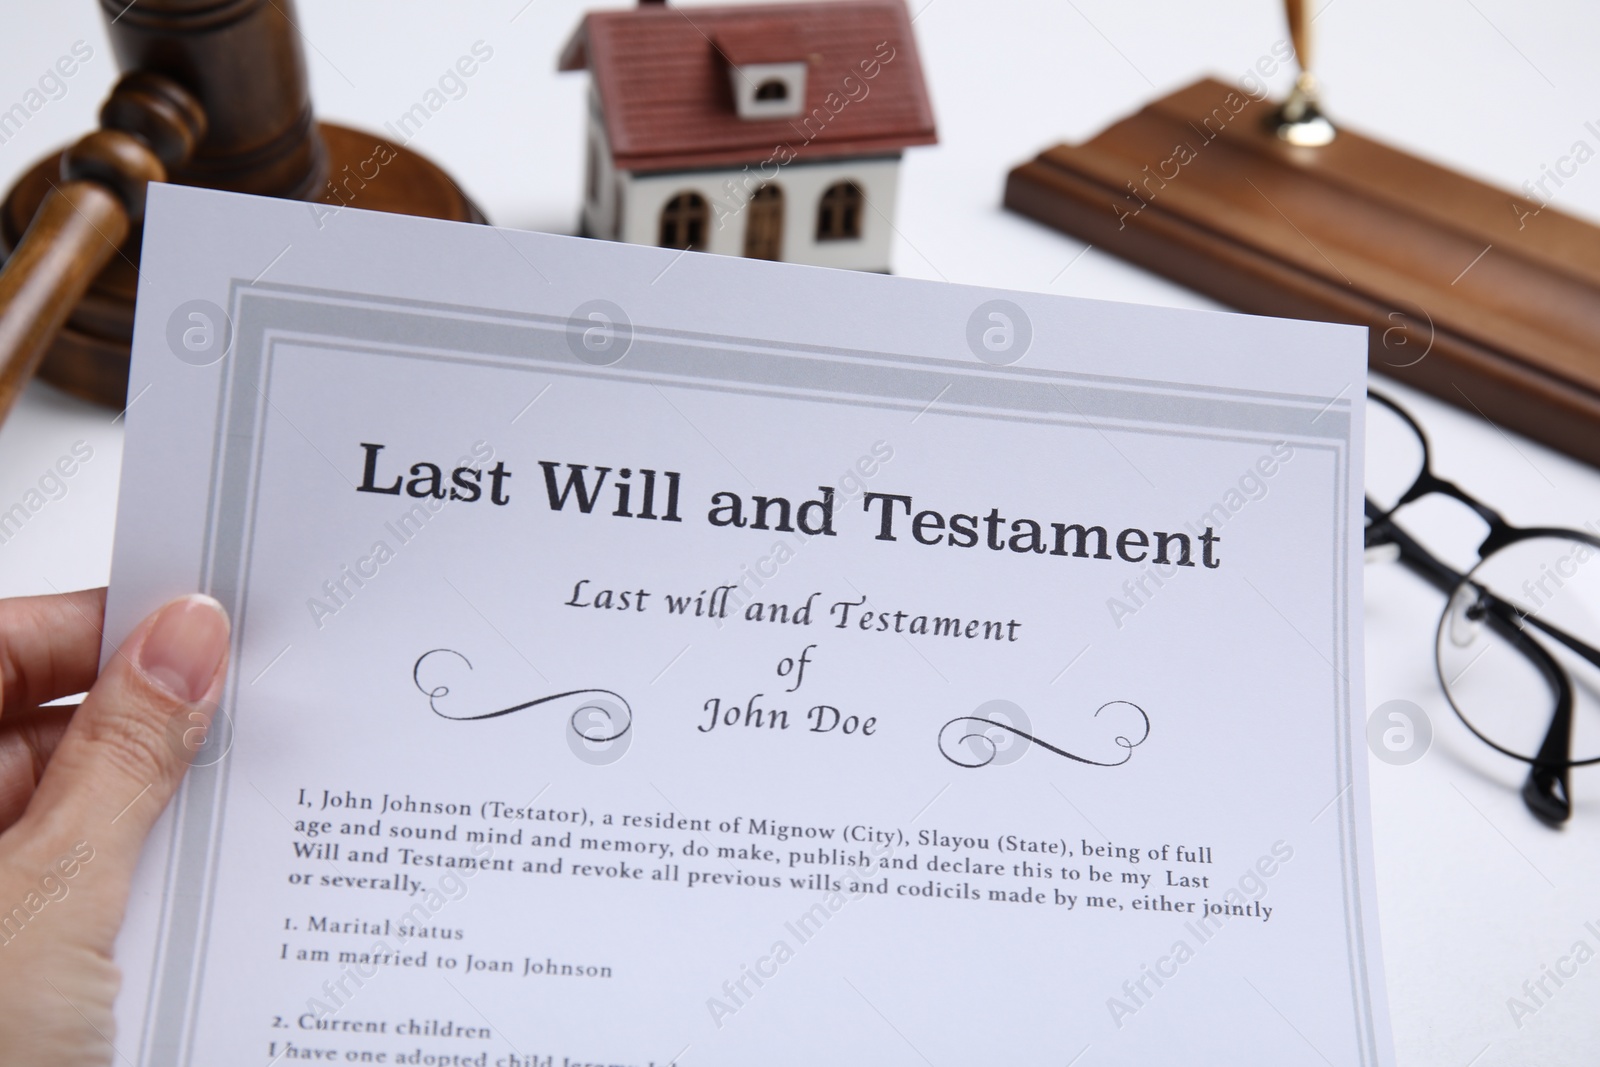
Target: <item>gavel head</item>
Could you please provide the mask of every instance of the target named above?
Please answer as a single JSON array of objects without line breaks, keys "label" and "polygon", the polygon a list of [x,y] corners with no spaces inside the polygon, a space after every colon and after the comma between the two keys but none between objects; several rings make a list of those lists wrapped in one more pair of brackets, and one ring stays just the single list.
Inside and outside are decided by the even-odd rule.
[{"label": "gavel head", "polygon": [[163,75],[189,91],[205,113],[205,133],[186,165],[172,169],[171,180],[184,184],[297,199],[313,199],[326,180],[327,156],[311,113],[305,58],[291,0],[142,0],[129,6],[125,0],[101,0],[114,53],[123,71],[146,71]]}]

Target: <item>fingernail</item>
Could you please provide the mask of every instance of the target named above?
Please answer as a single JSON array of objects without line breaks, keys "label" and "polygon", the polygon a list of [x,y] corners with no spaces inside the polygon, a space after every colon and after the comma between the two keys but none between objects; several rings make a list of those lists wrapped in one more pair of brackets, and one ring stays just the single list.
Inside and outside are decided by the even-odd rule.
[{"label": "fingernail", "polygon": [[159,612],[140,650],[138,666],[146,676],[186,703],[195,703],[205,695],[228,649],[229,623],[222,605],[210,596],[195,594],[168,603]]}]

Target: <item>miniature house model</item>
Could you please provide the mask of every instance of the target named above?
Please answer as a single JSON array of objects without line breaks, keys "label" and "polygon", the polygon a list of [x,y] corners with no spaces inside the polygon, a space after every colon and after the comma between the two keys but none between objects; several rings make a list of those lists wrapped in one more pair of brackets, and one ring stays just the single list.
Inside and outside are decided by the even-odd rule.
[{"label": "miniature house model", "polygon": [[807,3],[677,9],[656,1],[625,10],[588,13],[562,52],[559,69],[590,71],[583,234],[643,244],[835,267],[887,271],[901,155],[905,147],[936,143],[935,126],[904,0],[823,0]]}]

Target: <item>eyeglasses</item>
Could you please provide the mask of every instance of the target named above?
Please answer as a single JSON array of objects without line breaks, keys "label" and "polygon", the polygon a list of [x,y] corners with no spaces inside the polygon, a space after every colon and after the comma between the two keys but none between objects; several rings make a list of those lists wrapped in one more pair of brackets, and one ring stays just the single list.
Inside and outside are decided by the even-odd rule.
[{"label": "eyeglasses", "polygon": [[[1394,401],[1369,389],[1366,442],[1365,546],[1370,550],[1391,545],[1401,563],[1447,596],[1434,641],[1438,676],[1451,707],[1470,732],[1497,751],[1531,765],[1521,794],[1529,810],[1547,825],[1558,826],[1570,818],[1569,768],[1600,762],[1600,536],[1579,529],[1515,526],[1480,500],[1432,472],[1429,442],[1417,421]],[[1488,533],[1477,549],[1477,562],[1464,574],[1442,561],[1395,523],[1394,515],[1409,504],[1438,493],[1467,505],[1487,526]]]}]

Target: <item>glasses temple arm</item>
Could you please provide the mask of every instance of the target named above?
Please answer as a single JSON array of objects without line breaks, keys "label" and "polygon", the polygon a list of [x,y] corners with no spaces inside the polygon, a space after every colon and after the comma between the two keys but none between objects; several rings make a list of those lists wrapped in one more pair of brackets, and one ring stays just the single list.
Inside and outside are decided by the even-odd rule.
[{"label": "glasses temple arm", "polygon": [[1506,610],[1515,618],[1526,624],[1531,625],[1560,643],[1596,667],[1600,667],[1600,651],[1552,624],[1546,622],[1533,615],[1524,615],[1509,605],[1505,605]]},{"label": "glasses temple arm", "polygon": [[1436,557],[1390,519],[1369,498],[1365,502],[1366,513],[1371,522],[1366,531],[1367,546],[1386,543],[1395,545],[1399,551],[1401,563],[1447,596],[1457,588],[1465,576]]},{"label": "glasses temple arm", "polygon": [[[1383,512],[1367,500],[1367,514],[1375,520],[1368,530],[1368,539],[1395,545],[1399,549],[1401,563],[1448,596],[1465,580],[1465,575],[1441,561],[1391,520],[1382,518]],[[1596,667],[1600,669],[1600,650],[1533,614],[1525,614],[1494,594],[1479,588],[1497,621],[1517,629],[1516,623],[1531,625],[1563,645]],[[1498,627],[1506,637],[1523,649],[1523,644],[1510,633]],[[1569,537],[1571,533],[1564,531],[1548,531]]]},{"label": "glasses temple arm", "polygon": [[[1522,627],[1532,626],[1563,645],[1594,666],[1600,667],[1600,651],[1557,626],[1544,620],[1535,612],[1522,612],[1515,606],[1480,588],[1495,613],[1503,613],[1503,618]],[[1501,545],[1538,538],[1559,538],[1584,543],[1600,550],[1600,539],[1582,531],[1555,528],[1536,527],[1509,530],[1510,537]]]}]

